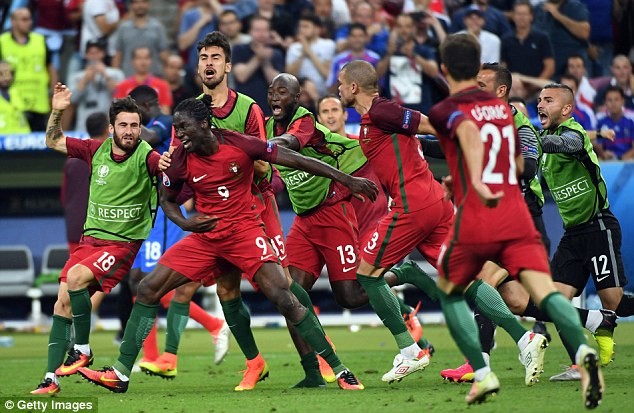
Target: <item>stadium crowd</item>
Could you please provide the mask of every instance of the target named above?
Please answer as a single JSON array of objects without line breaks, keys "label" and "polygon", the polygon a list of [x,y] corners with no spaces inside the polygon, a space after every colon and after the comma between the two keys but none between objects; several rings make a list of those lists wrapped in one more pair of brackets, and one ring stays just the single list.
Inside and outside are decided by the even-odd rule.
[{"label": "stadium crowd", "polygon": [[[631,0],[369,0],[291,0],[178,0],[178,13],[173,21],[155,18],[158,0],[5,0],[0,7],[0,19],[4,30],[0,42],[0,67],[1,135],[44,130],[53,86],[59,79],[75,92],[71,108],[65,115],[64,127],[84,132],[86,117],[95,112],[106,111],[112,97],[122,97],[139,84],[151,85],[158,92],[162,111],[167,115],[181,101],[200,90],[200,80],[196,75],[196,45],[207,33],[217,29],[228,36],[234,51],[229,86],[252,97],[269,116],[265,93],[272,78],[281,71],[293,74],[300,79],[307,109],[312,111],[320,97],[336,92],[338,70],[350,60],[361,59],[374,64],[380,77],[381,94],[403,105],[425,113],[448,94],[446,81],[440,72],[439,45],[447,34],[465,31],[477,37],[482,45],[482,63],[500,62],[513,73],[514,84],[510,95],[525,100],[532,123],[538,127],[536,96],[546,81],[568,79],[577,89],[575,118],[588,130],[614,129],[618,137],[613,143],[600,138],[595,145],[601,159],[631,159],[634,128],[634,75],[631,68],[634,55],[634,6]],[[348,109],[347,131],[358,134],[359,114]]]},{"label": "stadium crowd", "polygon": [[[512,312],[555,323],[572,360],[564,380],[581,380],[585,406],[592,409],[600,404],[605,385],[599,368],[613,360],[615,318],[632,314],[632,296],[622,295],[626,279],[620,257],[620,225],[610,211],[599,159],[634,159],[633,1],[573,0],[460,1],[226,0],[179,1],[174,51],[165,26],[149,14],[156,3],[148,0],[14,1],[1,9],[8,30],[0,36],[1,134],[46,130],[46,146],[99,167],[90,178],[88,214],[82,237],[61,274],[44,380],[32,394],[53,394],[60,391],[58,378],[76,373],[114,392],[127,392],[134,363],[154,323],[159,302],[168,306],[168,333],[174,341],[161,356],[149,361],[146,348],[140,368],[162,377],[176,376],[176,348],[190,310],[189,300],[199,286],[216,283],[226,321],[216,319],[209,333],[226,345],[230,328],[246,358],[247,370],[236,391],[251,390],[268,375],[268,367],[253,339],[239,289],[241,274],[260,289],[286,319],[306,376],[294,387],[320,387],[333,380],[345,391],[365,388],[339,358],[315,315],[308,293],[326,264],[336,301],[345,308],[369,303],[393,336],[400,351],[382,381],[395,382],[428,366],[434,350],[412,325],[415,312],[395,298],[389,287],[410,282],[441,303],[451,334],[468,361],[469,379],[461,372],[449,378],[474,383],[465,400],[471,405],[500,390],[483,342],[483,321],[474,322],[464,299],[469,299],[491,327],[502,326],[517,343],[530,387],[541,375],[547,337],[521,327]],[[94,291],[108,292],[132,269],[141,268],[143,281],[132,288],[136,299],[122,338],[119,358],[113,366],[97,371],[88,369],[94,359],[89,342]],[[536,176],[538,165],[562,216],[566,232],[553,257],[551,282],[541,211],[543,196]],[[148,260],[156,202],[151,188],[162,175],[161,204],[164,223],[192,233],[170,245],[166,239],[152,265],[136,261]],[[109,111],[112,139],[83,141],[65,136],[63,129],[82,130],[95,113]],[[382,188],[390,196],[389,209],[358,224],[372,224],[368,231],[358,231],[355,217],[368,212],[350,202],[351,195],[377,199]],[[285,183],[297,217],[284,243],[273,193],[280,191],[280,177]],[[436,183],[421,152],[416,134],[437,134],[436,143],[422,142],[425,155],[447,158],[454,180]],[[605,311],[574,310],[569,301],[583,289],[591,271]],[[439,269],[437,285],[412,262],[394,268],[414,247]],[[186,216],[180,206],[183,195],[194,195],[199,216]],[[601,352],[588,347],[582,326],[594,333]],[[524,284],[523,294],[506,294],[515,280]],[[322,226],[336,222],[341,233],[329,244],[334,230]],[[569,207],[572,190],[580,208]],[[75,328],[74,344],[69,349],[71,323]],[[516,153],[512,138],[519,138],[521,153]],[[330,115],[341,107],[339,122]],[[342,100],[326,104],[338,92]],[[459,208],[455,218],[451,195]],[[489,267],[489,259],[505,267]]]}]

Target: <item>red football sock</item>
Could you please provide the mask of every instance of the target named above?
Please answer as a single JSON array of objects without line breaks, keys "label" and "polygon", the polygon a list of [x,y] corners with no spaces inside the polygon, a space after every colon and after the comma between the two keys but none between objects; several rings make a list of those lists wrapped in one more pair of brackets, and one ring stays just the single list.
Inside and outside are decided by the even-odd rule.
[{"label": "red football sock", "polygon": [[157,339],[157,323],[156,320],[149,334],[143,344],[143,358],[148,361],[152,361],[156,360],[159,356],[158,346]]},{"label": "red football sock", "polygon": [[219,318],[213,317],[197,304],[193,300],[190,304],[190,317],[194,320],[200,324],[206,329],[214,336],[216,335],[223,326],[224,320]]}]

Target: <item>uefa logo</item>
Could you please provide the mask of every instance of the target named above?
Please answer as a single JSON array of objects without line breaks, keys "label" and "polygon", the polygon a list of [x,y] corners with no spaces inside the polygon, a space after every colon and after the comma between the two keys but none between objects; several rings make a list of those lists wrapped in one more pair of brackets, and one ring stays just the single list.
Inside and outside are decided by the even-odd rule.
[{"label": "uefa logo", "polygon": [[97,170],[97,173],[100,178],[104,178],[108,175],[109,171],[109,167],[106,165],[100,165]]}]

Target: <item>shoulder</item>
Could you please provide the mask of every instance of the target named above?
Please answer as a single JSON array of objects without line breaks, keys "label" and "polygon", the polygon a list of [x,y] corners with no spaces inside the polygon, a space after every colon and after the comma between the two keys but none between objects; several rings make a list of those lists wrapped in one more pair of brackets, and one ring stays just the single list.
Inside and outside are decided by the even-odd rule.
[{"label": "shoulder", "polygon": [[239,92],[237,92],[233,91],[236,93],[236,100],[242,103],[252,104],[255,103],[255,100],[249,96]]}]

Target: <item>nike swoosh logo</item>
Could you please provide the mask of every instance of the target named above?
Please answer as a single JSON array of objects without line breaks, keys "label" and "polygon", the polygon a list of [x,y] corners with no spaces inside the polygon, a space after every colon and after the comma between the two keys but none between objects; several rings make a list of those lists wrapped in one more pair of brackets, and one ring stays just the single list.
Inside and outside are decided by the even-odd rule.
[{"label": "nike swoosh logo", "polygon": [[316,352],[317,355],[320,355],[324,353],[327,349],[325,349],[319,352]]},{"label": "nike swoosh logo", "polygon": [[343,271],[345,273],[347,273],[348,272],[356,269],[356,267],[351,267],[349,268],[343,268],[342,272]]},{"label": "nike swoosh logo", "polygon": [[84,314],[80,314],[76,315],[73,314],[73,316],[74,318],[84,316]]},{"label": "nike swoosh logo", "polygon": [[100,381],[105,382],[116,382],[121,381],[117,378],[118,379],[109,379],[105,378],[105,375],[103,375],[100,377]]},{"label": "nike swoosh logo", "polygon": [[207,174],[206,174],[204,175],[203,175],[199,177],[193,177],[193,181],[194,183],[198,182],[203,179],[203,178],[207,176]]},{"label": "nike swoosh logo", "polygon": [[145,266],[150,267],[154,267],[159,262],[157,261],[149,261],[151,262],[147,262],[146,261]]},{"label": "nike swoosh logo", "polygon": [[604,280],[609,277],[610,277],[611,274],[600,278],[597,278],[597,282],[600,282]]},{"label": "nike swoosh logo", "polygon": [[65,373],[70,371],[76,368],[73,366],[61,366],[60,368],[61,372]]},{"label": "nike swoosh logo", "polygon": [[262,256],[261,259],[262,260],[266,259],[272,256],[274,254],[269,254],[265,256]]},{"label": "nike swoosh logo", "polygon": [[372,254],[372,251],[370,251],[366,248],[364,248],[364,252],[369,253],[367,254]]},{"label": "nike swoosh logo", "polygon": [[49,343],[48,345],[49,347],[53,345],[57,345],[59,343]]}]

